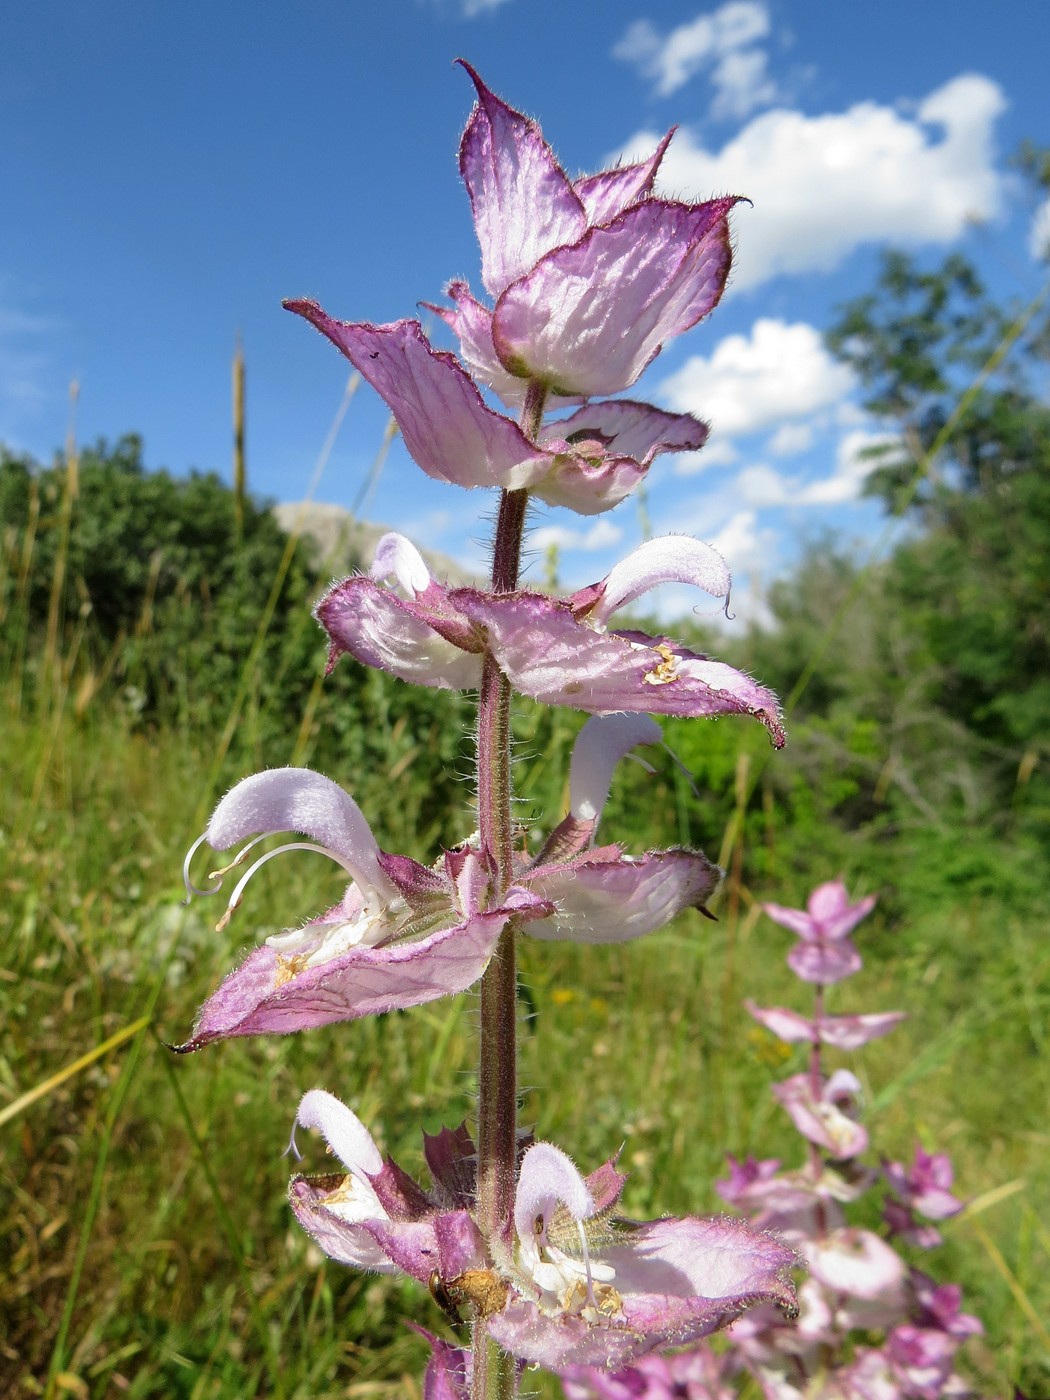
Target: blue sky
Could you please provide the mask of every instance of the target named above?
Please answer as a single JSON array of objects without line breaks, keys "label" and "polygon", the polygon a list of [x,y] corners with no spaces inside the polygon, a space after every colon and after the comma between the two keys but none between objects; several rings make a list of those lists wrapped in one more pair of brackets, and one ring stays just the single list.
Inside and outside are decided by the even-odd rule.
[{"label": "blue sky", "polygon": [[[279,308],[282,296],[311,295],[341,319],[395,321],[461,274],[478,286],[476,242],[454,158],[473,89],[451,60],[463,54],[508,101],[536,116],[571,174],[601,167],[622,152],[645,153],[671,124],[680,128],[664,167],[666,192],[695,198],[730,191],[755,200],[736,217],[737,261],[729,295],[708,321],[667,349],[633,393],[712,421],[710,445],[693,460],[661,458],[650,477],[648,503],[655,531],[686,530],[717,543],[731,562],[745,610],[806,539],[826,529],[871,538],[879,513],[857,497],[863,474],[855,453],[871,436],[848,375],[825,354],[820,337],[839,303],[870,288],[879,248],[889,240],[937,259],[954,246],[971,253],[998,295],[1030,299],[1046,272],[1032,255],[1033,204],[1004,161],[1021,137],[1050,140],[1045,75],[1050,16],[1045,0],[1011,0],[992,25],[988,1],[883,0],[877,5],[734,0],[720,6],[656,0],[320,0],[309,4],[41,0],[3,10],[0,41],[0,441],[47,459],[66,434],[68,382],[80,381],[79,439],[141,432],[150,466],[230,468],[230,358],[239,332],[247,359],[249,478],[254,491],[286,502],[304,497],[350,368],[314,332]],[[396,443],[368,512],[436,549],[476,564],[485,499],[425,480]],[[566,582],[594,580],[640,538],[638,511],[631,501],[596,521],[546,510],[532,543],[559,542]],[[383,406],[364,389],[353,402],[316,494],[348,506],[357,496],[384,430]]]}]

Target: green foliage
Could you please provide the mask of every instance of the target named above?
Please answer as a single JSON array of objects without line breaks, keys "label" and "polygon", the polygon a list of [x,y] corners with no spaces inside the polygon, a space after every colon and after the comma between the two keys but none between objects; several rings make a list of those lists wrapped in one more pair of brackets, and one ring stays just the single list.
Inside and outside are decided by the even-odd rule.
[{"label": "green foliage", "polygon": [[[444,821],[460,792],[457,777],[470,726],[470,709],[461,698],[414,688],[345,660],[320,689],[325,657],[324,637],[309,613],[323,583],[304,546],[287,538],[267,506],[246,499],[240,524],[233,493],[215,474],[175,477],[165,471],[146,471],[141,440],[131,435],[84,452],[75,475],[76,491],[67,499],[68,469],[61,461],[48,469],[0,450],[0,618],[6,619],[0,667],[39,693],[46,693],[44,641],[57,578],[62,681],[80,713],[91,704],[119,705],[134,725],[172,725],[211,738],[233,718],[234,772],[296,760],[349,775],[418,763],[431,784],[430,802],[414,834],[424,845],[444,830]],[[378,820],[391,811],[405,825],[398,801],[386,788]]]}]

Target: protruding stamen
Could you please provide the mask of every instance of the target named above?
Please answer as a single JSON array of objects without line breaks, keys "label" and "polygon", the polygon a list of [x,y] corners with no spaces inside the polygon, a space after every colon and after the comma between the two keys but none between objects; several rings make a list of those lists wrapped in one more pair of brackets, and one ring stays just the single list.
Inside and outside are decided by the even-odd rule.
[{"label": "protruding stamen", "polygon": [[581,1246],[581,1250],[586,1278],[587,1300],[589,1305],[594,1306],[596,1301],[593,1290],[593,1281],[587,1234],[582,1220],[577,1219],[576,1224]]},{"label": "protruding stamen", "polygon": [[254,838],[246,844],[231,862],[224,866],[209,872],[209,879],[221,881],[228,873],[242,864],[249,852],[261,842],[267,838],[264,834]]},{"label": "protruding stamen", "polygon": [[283,845],[265,854],[255,861],[240,879],[231,896],[224,914],[216,926],[216,932],[225,930],[241,901],[245,887],[257,871],[272,858],[285,852],[295,850],[311,851],[324,855],[339,865],[354,880],[356,874],[337,854],[315,843],[297,842]]},{"label": "protruding stamen", "polygon": [[[218,892],[221,886],[221,880],[210,889],[196,886],[190,878],[189,872],[191,863],[198,849],[207,839],[207,833],[200,836],[193,844],[185,856],[183,864],[183,878],[186,895],[182,902],[185,907],[189,905],[194,895],[202,897],[212,895]],[[213,874],[208,878],[214,878]]]}]

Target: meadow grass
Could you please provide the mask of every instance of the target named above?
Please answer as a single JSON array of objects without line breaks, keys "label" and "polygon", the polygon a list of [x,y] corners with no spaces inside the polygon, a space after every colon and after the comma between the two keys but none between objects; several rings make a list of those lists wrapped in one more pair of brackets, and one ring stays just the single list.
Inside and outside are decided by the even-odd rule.
[{"label": "meadow grass", "polygon": [[[4,637],[0,753],[6,796],[0,836],[0,1128],[0,1394],[90,1397],[419,1396],[424,1345],[405,1318],[447,1335],[447,1324],[425,1290],[395,1279],[361,1276],[325,1260],[294,1224],[283,1197],[290,1163],[282,1157],[300,1093],[321,1086],[345,1098],[408,1170],[422,1167],[420,1130],[458,1124],[474,1108],[476,1001],[471,995],[297,1037],[235,1040],[180,1060],[166,1046],[185,1038],[197,1007],[248,945],[331,904],[340,887],[324,863],[284,857],[259,872],[245,906],[222,934],[207,900],[184,906],[179,863],[218,792],[255,767],[310,760],[315,688],[299,713],[281,715],[284,741],[252,711],[254,648],[224,726],[204,733],[188,721],[151,727],[82,655],[86,623],[50,608],[44,646],[35,648],[21,608],[34,540],[27,531]],[[783,963],[789,939],[760,913],[761,898],[800,904],[807,892],[771,806],[760,836],[778,878],[762,889],[747,884],[745,810],[758,749],[742,725],[725,767],[726,800],[708,809],[674,770],[651,776],[628,764],[618,773],[604,832],[637,848],[688,839],[701,844],[731,871],[715,924],[693,912],[638,944],[595,949],[522,940],[520,1005],[523,1118],[589,1170],[622,1147],[627,1215],[716,1210],[725,1152],[800,1159],[799,1139],[770,1096],[770,1083],[800,1068],[802,1058],[750,1021],[742,998],[805,1009],[804,990]],[[910,1019],[891,1036],[847,1058],[866,1085],[873,1145],[884,1156],[909,1159],[915,1142],[952,1152],[967,1211],[944,1226],[945,1244],[923,1263],[943,1281],[958,1281],[988,1330],[966,1352],[983,1391],[1005,1395],[1019,1379],[1033,1395],[1050,1386],[1049,955],[1040,911],[999,899],[946,900],[908,916],[879,910],[858,933],[867,967],[835,1000],[834,1010],[906,1009]],[[421,758],[435,736],[377,690],[372,717],[380,737],[375,762],[345,775],[384,847],[430,858],[435,836],[468,834],[467,787],[461,815],[436,807]],[[581,719],[527,708],[517,718],[517,776],[529,811],[562,815],[569,746]],[[73,470],[58,518],[65,542],[75,524]],[[321,1145],[304,1134],[305,1169],[326,1169]],[[557,1385],[536,1373],[530,1389],[553,1397]]]},{"label": "meadow grass", "polygon": [[[232,1041],[182,1061],[164,1047],[185,1035],[197,1004],[259,931],[293,923],[331,897],[331,877],[308,861],[275,861],[260,874],[251,903],[220,936],[207,903],[181,906],[180,853],[200,824],[197,784],[209,757],[187,734],[137,732],[125,716],[99,707],[78,718],[67,708],[51,726],[9,714],[1,743],[13,801],[3,830],[3,1028],[0,1049],[3,1101],[9,1104],[145,1016],[149,1024],[8,1118],[2,1144],[2,1366],[8,1394],[246,1396],[417,1395],[422,1345],[401,1319],[446,1328],[425,1291],[398,1281],[361,1277],[322,1259],[294,1226],[282,1196],[290,1164],[281,1158],[300,1092],[321,1085],[345,1097],[408,1168],[421,1165],[419,1132],[469,1116],[473,1102],[475,1005],[472,996],[298,1037]],[[788,939],[759,913],[756,892],[741,886],[715,925],[690,912],[669,930],[627,947],[582,948],[525,941],[522,953],[522,1078],[525,1119],[591,1167],[623,1146],[628,1215],[716,1208],[725,1150],[798,1158],[798,1140],[769,1096],[770,1081],[798,1068],[797,1058],[747,1018],[741,999],[801,1006],[798,984],[782,963]],[[886,1156],[910,1155],[914,1139],[951,1150],[969,1210],[945,1227],[946,1244],[929,1259],[939,1277],[961,1281],[988,1334],[968,1350],[986,1389],[1005,1394],[1011,1378],[1037,1375],[1048,1359],[1047,1011],[1050,1006],[1050,957],[1040,928],[992,904],[945,910],[903,930],[870,919],[860,938],[868,962],[838,1009],[906,1009],[911,1019],[890,1037],[849,1058],[868,1088],[873,1142]],[[376,772],[358,784],[362,806],[388,776]],[[325,1169],[319,1144],[305,1141],[306,1164]],[[643,779],[628,774],[622,804]]]}]

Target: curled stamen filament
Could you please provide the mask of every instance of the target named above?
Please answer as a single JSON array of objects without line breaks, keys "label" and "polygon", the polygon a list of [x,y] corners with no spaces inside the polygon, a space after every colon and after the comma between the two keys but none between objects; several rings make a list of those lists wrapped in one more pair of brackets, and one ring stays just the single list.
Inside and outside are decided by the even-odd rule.
[{"label": "curled stamen filament", "polygon": [[217,933],[224,930],[241,901],[245,887],[257,871],[272,858],[287,851],[300,850],[312,851],[324,855],[339,865],[352,879],[357,881],[366,895],[373,893],[367,886],[362,885],[357,873],[338,855],[327,848],[314,843],[296,842],[282,845],[265,854],[253,863],[238,882],[231,896],[224,914],[216,926]]},{"label": "curled stamen filament", "polygon": [[228,873],[242,864],[250,851],[267,838],[265,834],[253,838],[243,846],[234,859],[226,865],[209,872],[208,879],[221,881]]},{"label": "curled stamen filament", "polygon": [[297,1163],[301,1160],[302,1154],[299,1150],[296,1142],[295,1131],[297,1123],[293,1123],[288,1143],[283,1153],[281,1154],[282,1158],[291,1155]]},{"label": "curled stamen filament", "polygon": [[[193,896],[208,896],[218,892],[221,885],[221,880],[210,889],[196,886],[190,879],[189,871],[191,863],[198,849],[207,840],[207,833],[203,833],[191,846],[184,859],[183,866],[183,878],[186,895],[183,904],[188,906]],[[216,878],[212,875],[208,878]]]}]

